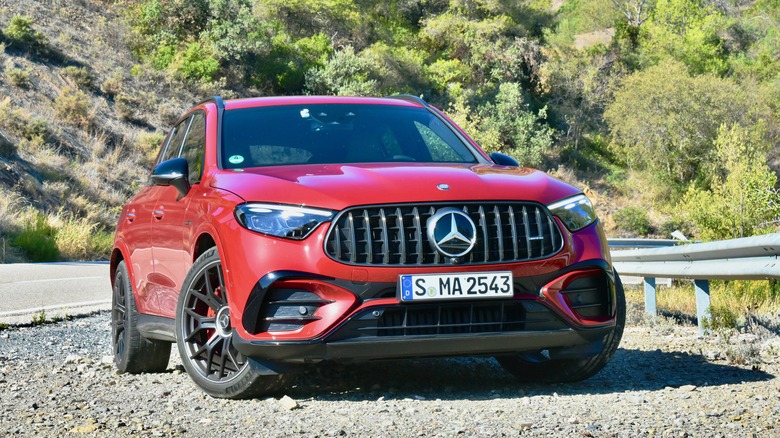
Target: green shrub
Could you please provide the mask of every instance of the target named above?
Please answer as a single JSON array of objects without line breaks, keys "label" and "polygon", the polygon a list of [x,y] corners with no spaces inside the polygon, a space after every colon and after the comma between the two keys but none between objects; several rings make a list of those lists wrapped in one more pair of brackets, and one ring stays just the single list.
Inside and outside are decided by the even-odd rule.
[{"label": "green shrub", "polygon": [[723,306],[716,306],[712,305],[709,310],[710,316],[704,321],[703,326],[707,329],[715,331],[730,329],[735,329],[739,327],[738,318],[739,320],[739,315],[734,310],[729,307]]},{"label": "green shrub", "polygon": [[3,34],[12,46],[27,50],[37,51],[45,46],[46,40],[42,33],[33,29],[33,19],[19,15],[15,15],[11,20],[8,26],[3,29]]},{"label": "green shrub", "polygon": [[353,47],[349,46],[341,50],[337,51],[323,67],[310,69],[305,75],[305,86],[308,91],[314,94],[324,94],[367,96],[378,94],[378,84],[376,80],[371,78],[371,66],[368,61],[355,52]]},{"label": "green shrub", "polygon": [[55,240],[57,247],[62,259],[67,260],[87,260],[99,258],[107,258],[113,243],[113,233],[98,229],[98,224],[93,222],[86,218],[79,218],[71,217],[70,219],[64,220],[56,233]]},{"label": "green shrub", "polygon": [[92,87],[94,79],[93,75],[87,68],[83,67],[68,66],[68,67],[63,68],[63,74],[67,77],[71,79],[79,88],[88,88]]},{"label": "green shrub", "polygon": [[35,313],[32,317],[32,324],[36,326],[45,324],[47,319],[47,316],[44,309],[40,309],[39,311]]},{"label": "green shrub", "polygon": [[29,118],[21,121],[17,127],[18,133],[27,140],[32,141],[40,139],[41,140],[46,138],[49,129],[47,120],[36,118]]},{"label": "green shrub", "polygon": [[99,231],[90,235],[89,243],[90,259],[108,259],[114,244],[114,233],[109,231]]},{"label": "green shrub", "polygon": [[90,107],[90,103],[86,94],[79,90],[67,87],[63,89],[62,93],[55,99],[54,105],[54,109],[57,115],[65,122],[77,126],[88,126],[91,120]]},{"label": "green shrub", "polygon": [[114,97],[118,95],[122,92],[124,79],[121,70],[117,70],[108,77],[103,83],[100,88],[101,92],[110,97]]},{"label": "green shrub", "polygon": [[127,121],[135,120],[138,106],[139,103],[137,99],[125,93],[120,93],[116,96],[115,105],[115,111],[119,119]]},{"label": "green shrub", "polygon": [[646,235],[650,232],[651,228],[650,220],[645,210],[639,207],[629,207],[620,210],[614,214],[614,218],[619,228],[640,235]]},{"label": "green shrub", "polygon": [[10,82],[14,85],[21,88],[28,88],[30,79],[30,74],[28,70],[17,68],[8,68],[5,72]]},{"label": "green shrub", "polygon": [[137,142],[138,147],[142,153],[146,162],[152,163],[155,159],[162,143],[165,137],[162,133],[145,133],[140,135]]},{"label": "green shrub", "polygon": [[185,79],[201,82],[210,82],[214,80],[219,70],[219,63],[208,49],[199,43],[194,42],[187,45],[185,50],[178,53],[169,66],[177,73]]},{"label": "green shrub", "polygon": [[60,254],[56,242],[56,236],[57,232],[48,222],[47,217],[41,214],[36,214],[34,223],[26,225],[23,231],[13,239],[12,244],[22,250],[30,261],[35,262],[45,262],[58,261]]},{"label": "green shrub", "polygon": [[660,234],[665,238],[670,238],[672,233],[676,231],[679,231],[688,238],[690,239],[693,233],[692,225],[686,221],[682,219],[673,218],[662,223],[658,230],[659,234]]}]

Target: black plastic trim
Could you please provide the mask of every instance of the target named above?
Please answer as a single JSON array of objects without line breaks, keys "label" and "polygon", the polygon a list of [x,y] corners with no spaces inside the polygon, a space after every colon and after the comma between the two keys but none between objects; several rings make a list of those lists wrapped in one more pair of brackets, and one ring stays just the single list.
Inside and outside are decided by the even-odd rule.
[{"label": "black plastic trim", "polygon": [[247,300],[242,319],[242,325],[247,332],[254,334],[259,332],[261,323],[260,313],[266,293],[275,282],[283,280],[302,279],[311,279],[329,281],[335,280],[333,278],[317,274],[291,270],[283,270],[268,273],[259,280],[251,292]]},{"label": "black plastic trim", "polygon": [[161,341],[176,342],[175,327],[175,319],[145,314],[139,314],[138,317],[137,328],[141,335],[148,339]]},{"label": "black plastic trim", "polygon": [[200,102],[198,106],[207,103],[214,103],[217,108],[217,124],[216,147],[217,168],[221,170],[223,169],[222,162],[222,124],[225,107],[224,101],[221,96],[212,96]]},{"label": "black plastic trim", "polygon": [[615,328],[607,327],[581,331],[570,329],[504,333],[466,334],[404,337],[388,337],[370,340],[354,339],[329,342],[317,341],[295,342],[268,342],[249,341],[234,335],[234,345],[243,354],[266,361],[289,363],[302,363],[326,360],[364,360],[421,357],[485,355],[497,355],[544,349],[551,349],[573,347],[588,345],[598,341]]}]

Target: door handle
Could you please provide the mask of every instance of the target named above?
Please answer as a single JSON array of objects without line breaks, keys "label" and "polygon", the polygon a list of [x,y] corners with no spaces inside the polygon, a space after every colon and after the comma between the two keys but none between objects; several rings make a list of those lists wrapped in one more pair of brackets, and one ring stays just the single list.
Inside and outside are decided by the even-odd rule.
[{"label": "door handle", "polygon": [[156,219],[161,220],[164,214],[164,210],[160,209],[153,211],[153,215]]}]

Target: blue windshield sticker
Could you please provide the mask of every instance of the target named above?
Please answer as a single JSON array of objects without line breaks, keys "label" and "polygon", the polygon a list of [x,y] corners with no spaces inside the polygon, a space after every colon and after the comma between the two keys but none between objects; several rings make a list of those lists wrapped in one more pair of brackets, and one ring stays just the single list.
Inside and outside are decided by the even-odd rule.
[{"label": "blue windshield sticker", "polygon": [[240,155],[233,155],[228,158],[228,161],[232,164],[239,164],[243,162],[244,161],[244,157]]}]

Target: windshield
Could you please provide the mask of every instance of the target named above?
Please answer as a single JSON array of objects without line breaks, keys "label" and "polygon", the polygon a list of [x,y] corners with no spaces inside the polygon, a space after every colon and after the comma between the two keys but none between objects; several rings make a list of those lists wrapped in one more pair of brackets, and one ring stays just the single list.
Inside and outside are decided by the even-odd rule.
[{"label": "windshield", "polygon": [[222,128],[222,166],[229,169],[262,166],[301,164],[395,162],[477,163],[477,159],[472,151],[437,117],[425,109],[395,106],[348,104],[316,104],[312,105],[290,105],[250,108],[225,111]]}]

